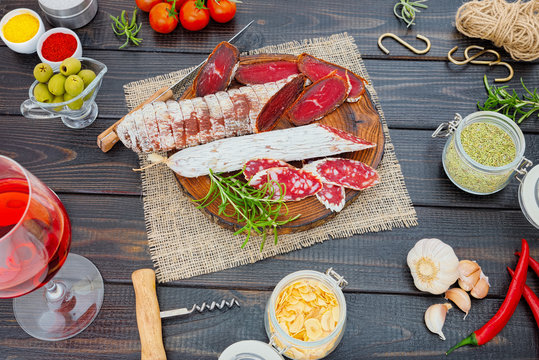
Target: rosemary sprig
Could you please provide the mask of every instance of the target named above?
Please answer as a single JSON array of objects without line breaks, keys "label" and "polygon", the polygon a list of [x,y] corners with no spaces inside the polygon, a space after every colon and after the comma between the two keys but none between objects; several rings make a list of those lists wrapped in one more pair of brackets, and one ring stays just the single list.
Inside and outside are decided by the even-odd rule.
[{"label": "rosemary sprig", "polygon": [[506,89],[508,86],[497,87],[493,85],[489,86],[486,75],[484,77],[484,84],[488,94],[488,98],[482,106],[478,101],[477,105],[480,110],[500,112],[512,119],[518,124],[530,117],[534,112],[539,111],[539,96],[537,87],[533,91],[533,92],[528,89],[521,78],[521,83],[526,93],[520,99],[514,88],[510,94]]},{"label": "rosemary sprig", "polygon": [[120,16],[116,17],[109,15],[113,21],[111,24],[113,30],[116,35],[121,36],[125,35],[126,39],[125,43],[118,48],[121,49],[128,45],[130,41],[136,46],[139,46],[141,41],[144,39],[135,37],[141,29],[142,23],[137,25],[136,21],[136,17],[137,9],[135,8],[132,15],[131,22],[130,22],[126,15],[126,11],[124,10],[122,11]]},{"label": "rosemary sprig", "polygon": [[403,20],[409,28],[411,25],[415,25],[414,21],[416,16],[416,13],[421,12],[418,8],[422,8],[425,9],[429,7],[423,3],[428,0],[418,0],[414,1],[406,0],[399,0],[399,2],[395,4],[393,11],[394,11],[395,16]]},{"label": "rosemary sprig", "polygon": [[[214,173],[210,168],[209,175],[211,182],[210,188],[204,198],[195,201],[200,203],[199,208],[205,208],[219,198],[220,202],[218,209],[218,214],[228,217],[235,218],[237,222],[245,225],[233,234],[246,233],[246,238],[240,248],[244,248],[253,232],[263,237],[260,247],[260,251],[262,251],[266,240],[267,234],[273,232],[275,245],[278,239],[277,227],[286,224],[296,219],[301,215],[297,215],[284,220],[276,220],[281,215],[288,216],[288,208],[283,200],[286,188],[278,184],[281,195],[278,200],[271,200],[274,194],[273,181],[269,182],[261,189],[255,189],[240,180],[243,173],[242,171],[230,176],[226,176]],[[231,211],[227,212],[228,205]],[[283,208],[283,214],[280,213]]]}]

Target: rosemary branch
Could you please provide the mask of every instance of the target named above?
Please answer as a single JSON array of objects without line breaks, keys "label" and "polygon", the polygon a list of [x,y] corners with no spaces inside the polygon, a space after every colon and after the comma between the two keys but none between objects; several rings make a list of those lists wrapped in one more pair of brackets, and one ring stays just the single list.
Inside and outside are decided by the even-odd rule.
[{"label": "rosemary branch", "polygon": [[409,28],[411,25],[415,25],[414,21],[416,16],[416,13],[421,12],[419,9],[420,8],[426,9],[429,6],[422,4],[428,0],[418,0],[414,1],[408,0],[399,0],[395,5],[393,9],[395,16],[403,20]]},{"label": "rosemary branch", "polygon": [[477,106],[480,110],[487,111],[493,111],[502,113],[510,118],[518,124],[530,117],[535,112],[539,111],[539,96],[537,87],[533,91],[533,92],[528,89],[521,78],[521,84],[525,91],[521,99],[513,88],[512,93],[511,93],[506,90],[508,86],[496,87],[495,85],[489,86],[486,75],[484,77],[484,84],[488,94],[488,97],[483,105],[478,102]]},{"label": "rosemary branch", "polygon": [[119,36],[126,36],[126,42],[118,48],[121,49],[128,45],[130,41],[136,46],[139,46],[143,38],[137,38],[136,36],[141,29],[142,23],[137,25],[136,21],[136,17],[137,9],[135,8],[132,15],[130,23],[126,15],[126,11],[124,10],[122,11],[120,16],[115,17],[111,15],[108,16],[114,21],[111,24],[114,33]]},{"label": "rosemary branch", "polygon": [[[230,176],[226,176],[214,173],[210,168],[209,173],[211,184],[207,194],[201,199],[195,201],[200,203],[199,208],[203,208],[208,206],[219,198],[221,203],[218,206],[218,214],[235,219],[239,223],[244,225],[233,234],[237,235],[246,232],[246,238],[240,248],[244,248],[253,232],[263,237],[260,247],[262,252],[266,239],[268,233],[273,233],[275,245],[278,239],[277,227],[285,224],[297,219],[300,215],[288,218],[284,220],[277,220],[280,215],[288,216],[288,208],[283,200],[286,190],[285,186],[278,184],[281,196],[277,199],[272,199],[275,192],[273,185],[277,183],[273,181],[269,181],[260,189],[256,189],[241,181],[242,171]],[[282,215],[281,213],[282,208],[284,210]],[[230,209],[227,213],[227,208]]]}]

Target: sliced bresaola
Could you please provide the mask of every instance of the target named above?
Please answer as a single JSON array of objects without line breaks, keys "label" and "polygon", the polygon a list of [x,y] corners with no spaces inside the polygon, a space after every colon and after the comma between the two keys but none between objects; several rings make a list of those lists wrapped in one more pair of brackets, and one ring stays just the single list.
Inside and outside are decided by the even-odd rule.
[{"label": "sliced bresaola", "polygon": [[315,194],[317,198],[326,208],[335,212],[340,212],[344,208],[345,202],[345,187],[341,186],[323,182],[323,186],[322,190]]},{"label": "sliced bresaola", "polygon": [[304,170],[309,171],[321,178],[323,182],[357,190],[364,190],[379,183],[379,178],[378,174],[374,169],[359,161],[345,158],[325,158],[327,159],[318,160],[308,164],[303,167]]},{"label": "sliced bresaola", "polygon": [[284,54],[259,54],[242,57],[235,75],[235,80],[243,84],[249,85],[256,84],[263,84],[269,82],[274,82],[279,80],[288,78],[289,76],[299,74],[299,70],[297,64],[297,57],[292,55]]},{"label": "sliced bresaola", "polygon": [[257,159],[252,159],[246,162],[243,168],[243,174],[246,180],[248,181],[256,174],[261,171],[269,168],[278,167],[285,167],[290,166],[287,162],[280,160],[271,159],[265,158],[255,158]]},{"label": "sliced bresaola", "polygon": [[275,167],[266,169],[259,172],[251,178],[248,184],[253,187],[259,189],[263,188],[266,183],[272,182],[269,193],[273,194],[272,199],[279,199],[284,192],[282,200],[287,201],[297,201],[316,194],[322,189],[322,183],[319,178],[310,172],[286,166],[287,167]]},{"label": "sliced bresaola", "polygon": [[327,114],[333,111],[345,101],[350,90],[350,85],[346,78],[341,77],[334,72],[318,80],[304,90],[293,104],[287,109],[286,116],[290,122],[297,126],[305,125],[322,118]]},{"label": "sliced bresaola", "polygon": [[365,91],[365,86],[366,80],[349,70],[337,65],[317,58],[309,54],[303,53],[298,57],[298,67],[301,73],[305,74],[313,82],[318,80],[326,76],[336,70],[338,75],[342,77],[348,76],[351,85],[351,89],[347,99],[348,102],[357,102]]},{"label": "sliced bresaola", "polygon": [[239,59],[239,52],[237,48],[227,42],[221,42],[213,51],[208,58],[197,74],[193,82],[193,86],[195,91],[196,97],[202,97],[210,94],[214,94],[219,91],[225,91],[231,81],[237,68]]},{"label": "sliced bresaola", "polygon": [[254,129],[256,133],[272,130],[276,125],[278,121],[292,104],[294,103],[301,94],[305,85],[306,77],[303,75],[298,75],[282,87],[278,92],[274,94],[264,106],[260,112],[256,120],[255,129]]}]

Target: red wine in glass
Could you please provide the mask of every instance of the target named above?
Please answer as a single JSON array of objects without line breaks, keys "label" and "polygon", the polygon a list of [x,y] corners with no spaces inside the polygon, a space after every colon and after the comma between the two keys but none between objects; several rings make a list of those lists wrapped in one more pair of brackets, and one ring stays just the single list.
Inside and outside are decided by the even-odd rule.
[{"label": "red wine in glass", "polygon": [[44,340],[60,340],[69,338],[79,333],[89,325],[97,315],[103,301],[103,281],[97,268],[88,260],[81,256],[69,253],[71,241],[71,225],[66,211],[60,200],[53,191],[15,161],[5,156],[0,156],[0,298],[14,298],[14,315],[21,327],[31,336]]}]

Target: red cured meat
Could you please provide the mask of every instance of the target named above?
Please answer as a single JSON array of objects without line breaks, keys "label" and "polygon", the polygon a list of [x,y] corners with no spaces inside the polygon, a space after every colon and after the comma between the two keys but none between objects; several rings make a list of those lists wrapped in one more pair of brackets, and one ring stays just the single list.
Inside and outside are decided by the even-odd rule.
[{"label": "red cured meat", "polygon": [[355,160],[342,158],[326,158],[305,165],[303,169],[319,176],[323,182],[346,187],[357,190],[363,190],[379,183],[379,177],[377,172],[366,164]]},{"label": "red cured meat", "polygon": [[316,120],[320,119],[327,114],[331,112],[344,102],[347,97],[350,90],[350,85],[345,79],[333,73],[315,82],[303,91],[297,99],[289,108],[286,115],[289,121],[295,125],[299,126],[308,124]]},{"label": "red cured meat", "polygon": [[269,82],[274,82],[299,73],[298,67],[296,61],[276,60],[278,61],[270,61],[252,64],[242,64],[241,62],[235,75],[235,80],[243,84],[249,85],[258,84],[263,84]]},{"label": "red cured meat", "polygon": [[306,78],[304,75],[299,75],[282,87],[278,92],[274,94],[261,110],[256,120],[255,128],[255,132],[271,131],[276,125],[279,119],[296,100],[302,92],[305,84]]},{"label": "red cured meat", "polygon": [[335,64],[325,61],[304,53],[299,56],[298,61],[298,69],[304,74],[313,82],[318,80],[326,76],[336,70],[338,75],[342,77],[348,76],[352,88],[351,89],[347,101],[350,102],[354,102],[358,100],[365,91],[365,86],[366,80],[346,69]]},{"label": "red cured meat", "polygon": [[310,172],[299,169],[288,167],[275,167],[260,171],[248,181],[250,186],[260,189],[269,181],[273,181],[272,185],[273,193],[272,199],[279,199],[281,195],[281,187],[284,191],[284,195],[282,199],[285,201],[298,201],[310,196],[314,195],[322,189],[322,183],[320,179]]},{"label": "red cured meat", "polygon": [[243,168],[243,175],[248,182],[251,178],[253,176],[259,172],[266,169],[276,167],[283,167],[292,166],[285,162],[286,161],[272,159],[263,158],[253,159],[246,162]]},{"label": "red cured meat", "polygon": [[195,91],[196,97],[202,97],[206,95],[215,93],[226,89],[234,76],[239,58],[239,52],[237,48],[227,42],[221,42],[212,52],[205,63],[200,69],[193,82],[193,86]]},{"label": "red cured meat", "polygon": [[335,212],[340,212],[344,208],[345,202],[345,188],[342,186],[329,184],[323,182],[323,186],[322,190],[315,194],[317,198],[326,208]]}]

